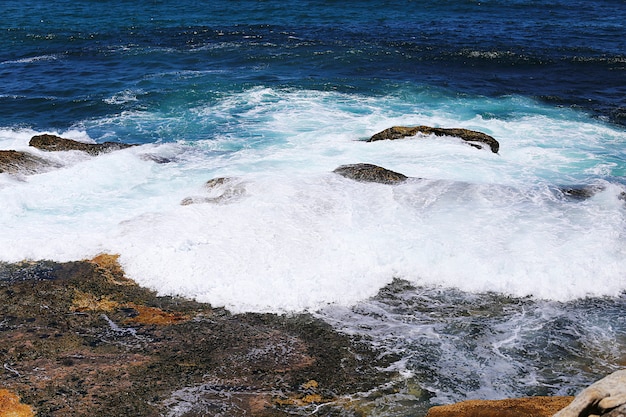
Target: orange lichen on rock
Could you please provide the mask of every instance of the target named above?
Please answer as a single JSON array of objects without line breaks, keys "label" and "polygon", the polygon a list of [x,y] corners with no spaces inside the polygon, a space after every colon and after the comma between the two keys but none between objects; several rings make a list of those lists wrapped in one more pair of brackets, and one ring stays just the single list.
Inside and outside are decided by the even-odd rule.
[{"label": "orange lichen on rock", "polygon": [[0,417],[33,417],[35,414],[33,410],[30,406],[21,403],[19,397],[15,394],[5,389],[0,389]]},{"label": "orange lichen on rock", "polygon": [[110,297],[97,297],[92,294],[83,292],[75,289],[75,296],[72,302],[72,311],[78,312],[91,311],[103,311],[110,312],[120,307],[119,303],[108,298]]},{"label": "orange lichen on rock", "polygon": [[181,313],[172,313],[164,311],[158,308],[138,305],[131,303],[126,306],[138,311],[138,315],[127,320],[129,322],[142,324],[165,325],[169,325],[183,322],[189,320],[188,316]]},{"label": "orange lichen on rock", "polygon": [[276,399],[274,401],[275,404],[283,406],[294,406],[303,407],[312,404],[318,404],[327,403],[333,400],[325,399],[319,394],[309,394],[302,397],[295,397]]},{"label": "orange lichen on rock", "polygon": [[560,410],[567,406],[573,399],[573,397],[537,397],[497,400],[471,400],[449,405],[431,407],[426,417],[539,417],[550,417]]},{"label": "orange lichen on rock", "polygon": [[301,388],[304,389],[317,389],[319,385],[317,381],[315,380],[309,380],[309,381],[302,385]]},{"label": "orange lichen on rock", "polygon": [[319,383],[315,380],[310,380],[300,386],[300,388],[306,392],[299,395],[291,396],[288,398],[281,398],[273,400],[275,404],[283,406],[294,406],[303,407],[312,404],[321,404],[334,401],[330,399],[326,399],[321,395],[315,392],[319,386]]},{"label": "orange lichen on rock", "polygon": [[119,285],[136,285],[133,281],[126,278],[123,269],[119,263],[120,254],[103,254],[98,255],[92,259],[87,261],[98,266],[110,282]]},{"label": "orange lichen on rock", "polygon": [[110,312],[124,308],[128,308],[137,312],[137,315],[126,320],[127,322],[151,325],[169,325],[183,322],[189,320],[188,316],[181,313],[164,311],[158,308],[145,306],[132,303],[122,304],[116,301],[112,300],[107,296],[97,297],[92,294],[76,290],[71,309],[72,311],[77,312],[95,311]]}]

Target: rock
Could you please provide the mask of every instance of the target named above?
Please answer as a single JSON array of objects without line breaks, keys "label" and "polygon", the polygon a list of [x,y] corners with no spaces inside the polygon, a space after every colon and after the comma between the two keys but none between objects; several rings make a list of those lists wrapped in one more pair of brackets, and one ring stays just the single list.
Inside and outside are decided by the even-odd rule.
[{"label": "rock", "polygon": [[11,417],[34,417],[33,409],[29,406],[21,403],[19,397],[13,393],[5,389],[0,389],[0,416]]},{"label": "rock", "polygon": [[181,205],[186,205],[202,203],[227,204],[236,200],[245,195],[245,187],[241,180],[233,177],[219,177],[207,181],[204,186],[207,191],[211,196],[194,196],[185,198],[181,201]]},{"label": "rock", "polygon": [[389,140],[400,139],[406,137],[414,136],[420,133],[428,135],[433,134],[437,136],[450,136],[457,137],[469,143],[470,145],[480,149],[483,147],[475,142],[486,144],[490,148],[493,153],[498,153],[499,149],[499,142],[494,138],[484,133],[476,131],[460,128],[440,128],[425,126],[406,127],[402,126],[394,126],[373,135],[367,142],[371,142],[381,140]]},{"label": "rock", "polygon": [[626,417],[626,404],[624,404],[603,415],[603,417]]},{"label": "rock", "polygon": [[573,397],[530,397],[526,398],[497,400],[473,400],[461,402],[456,404],[432,407],[428,412],[426,417],[551,417],[554,413],[568,404],[572,401]]},{"label": "rock", "polygon": [[554,417],[573,417],[606,416],[615,417],[621,415],[626,414],[626,369],[617,371],[594,383],[579,393],[569,405],[554,415]]},{"label": "rock", "polygon": [[158,155],[152,154],[141,154],[140,158],[146,161],[150,161],[154,162],[158,164],[167,164],[175,161],[171,158],[163,157]]},{"label": "rock", "polygon": [[331,326],[307,314],[285,316],[270,314],[231,314],[225,310],[182,298],[159,296],[127,279],[115,255],[101,255],[91,260],[65,263],[38,261],[12,264],[0,263],[0,353],[4,369],[0,374],[0,387],[16,393],[41,416],[105,417],[119,415],[138,417],[164,415],[188,416],[208,415],[249,416],[296,416],[321,404],[332,415],[357,416],[342,409],[338,399],[384,385],[396,375],[383,370],[395,359],[375,353],[365,344],[333,330]]},{"label": "rock", "polygon": [[564,187],[558,189],[564,196],[576,200],[584,200],[592,197],[596,194],[605,188],[598,186],[583,186],[581,187]]},{"label": "rock", "polygon": [[403,182],[409,178],[401,173],[398,173],[372,164],[360,163],[358,164],[342,165],[335,169],[333,172],[353,180],[361,182],[374,182],[386,184],[395,184]]},{"label": "rock", "polygon": [[34,136],[30,139],[29,145],[45,151],[66,151],[75,150],[82,151],[94,156],[99,154],[131,147],[135,145],[113,142],[106,142],[98,144],[86,143],[60,137],[55,135],[44,134]]},{"label": "rock", "polygon": [[33,174],[47,171],[53,168],[59,167],[59,165],[26,152],[22,152],[13,150],[0,150],[0,173],[17,174]]}]

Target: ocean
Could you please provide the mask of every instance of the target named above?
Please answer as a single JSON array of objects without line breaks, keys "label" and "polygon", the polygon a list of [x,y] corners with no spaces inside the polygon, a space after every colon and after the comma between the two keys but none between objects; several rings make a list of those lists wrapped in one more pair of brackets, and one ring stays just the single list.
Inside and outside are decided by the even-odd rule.
[{"label": "ocean", "polygon": [[[93,0],[4,0],[0,20],[0,150],[28,151],[60,167],[33,175],[0,174],[0,261],[89,259],[100,253],[117,253],[128,277],[163,294],[182,295],[236,312],[311,313],[397,359],[394,366],[413,388],[373,399],[370,416],[420,416],[429,406],[471,399],[571,394],[626,363],[626,0],[295,1]],[[469,146],[458,138],[421,135],[403,140],[366,142],[373,134],[396,125],[474,129],[495,137],[501,145],[498,153]],[[76,151],[44,152],[28,146],[31,136],[46,133],[95,144],[108,141],[142,145],[97,156]],[[398,185],[356,182],[333,173],[339,165],[373,163],[411,177]],[[230,178],[212,189],[205,184],[213,178]],[[589,190],[584,196],[563,190]]]}]

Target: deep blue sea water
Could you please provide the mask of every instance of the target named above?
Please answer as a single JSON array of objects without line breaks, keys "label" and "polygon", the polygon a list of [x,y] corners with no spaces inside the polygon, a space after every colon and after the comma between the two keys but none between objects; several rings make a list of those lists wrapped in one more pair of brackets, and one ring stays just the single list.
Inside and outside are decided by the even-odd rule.
[{"label": "deep blue sea water", "polygon": [[[0,149],[29,151],[62,167],[35,175],[0,175],[0,261],[50,258],[62,261],[89,258],[101,252],[118,253],[128,276],[163,293],[180,294],[238,311],[313,312],[343,331],[366,336],[374,346],[399,356],[400,392],[363,395],[374,416],[421,416],[430,405],[478,398],[571,394],[604,374],[626,366],[626,200],[626,1],[468,0],[424,1],[257,1],[3,0],[0,18]],[[421,125],[475,129],[499,139],[500,153],[474,149],[453,138],[418,137],[401,141],[364,143],[369,136],[393,125]],[[44,132],[88,142],[116,141],[144,145],[94,158],[78,152],[45,153],[28,147],[29,138]],[[338,165],[371,162],[413,177],[399,186],[355,183],[331,173]],[[570,198],[559,189],[583,186],[598,191],[588,199]],[[233,178],[220,188],[206,189],[205,181],[224,176]]]},{"label": "deep blue sea water", "polygon": [[[100,118],[138,106],[153,111],[176,111],[181,100],[187,103],[204,102],[213,96],[257,86],[335,91],[380,96],[429,87],[451,96],[475,95],[493,97],[520,95],[558,106],[573,107],[615,123],[626,124],[625,75],[624,1],[412,1],[408,2],[260,1],[148,1],[139,3],[128,1],[8,1],[3,2],[2,35],[0,40],[1,112],[10,125],[65,129],[84,119]],[[127,103],[106,103],[107,99],[125,90],[142,92],[141,99],[132,106]]]}]

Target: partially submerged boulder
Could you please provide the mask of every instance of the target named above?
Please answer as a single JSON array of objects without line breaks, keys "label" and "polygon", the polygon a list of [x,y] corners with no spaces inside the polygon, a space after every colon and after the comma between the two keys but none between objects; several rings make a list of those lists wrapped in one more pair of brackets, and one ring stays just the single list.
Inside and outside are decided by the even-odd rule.
[{"label": "partially submerged boulder", "polygon": [[[570,200],[579,201],[586,200],[593,197],[597,194],[606,190],[606,187],[602,185],[590,185],[586,186],[579,186],[561,187],[557,188],[559,195],[564,197]],[[620,200],[626,200],[626,191],[622,191],[616,196]]]},{"label": "partially submerged boulder", "polygon": [[408,177],[400,173],[395,172],[376,165],[364,163],[344,165],[337,167],[333,172],[353,180],[361,182],[374,182],[386,184],[395,184],[403,182],[408,179]]},{"label": "partially submerged boulder", "polygon": [[26,152],[11,150],[0,150],[0,173],[17,174],[33,174],[48,171],[49,169],[58,167],[58,165],[52,162]]},{"label": "partially submerged boulder", "polygon": [[599,187],[564,187],[558,189],[563,195],[572,199],[579,200],[584,200],[592,197],[598,192],[603,190]]},{"label": "partially submerged boulder", "polygon": [[[111,142],[105,142],[100,144],[86,143],[60,137],[55,135],[45,134],[33,136],[30,141],[29,145],[40,150],[47,151],[62,151],[77,150],[82,151],[94,156],[99,154],[130,147],[135,145]],[[61,164],[45,159],[28,152],[12,150],[0,150],[0,173],[6,173],[14,175],[25,174],[34,174],[48,171],[52,169],[61,167]]]},{"label": "partially submerged boulder", "polygon": [[188,205],[202,203],[227,204],[236,200],[245,195],[245,185],[240,181],[242,180],[232,177],[217,177],[206,182],[204,186],[209,195],[207,196],[196,196],[188,197],[182,200],[181,205]]},{"label": "partially submerged boulder", "polygon": [[66,151],[75,150],[82,151],[94,156],[99,154],[131,147],[136,145],[115,142],[93,143],[87,143],[64,138],[55,135],[47,134],[33,136],[30,141],[29,145],[44,151]]},{"label": "partially submerged boulder", "polygon": [[572,401],[573,397],[539,397],[533,397],[498,400],[471,400],[449,405],[431,407],[426,416],[427,417],[551,417],[555,412],[564,407]]},{"label": "partially submerged boulder", "polygon": [[616,417],[626,416],[626,369],[613,373],[594,383],[579,393],[569,405],[554,415],[554,417],[588,417],[593,416]]},{"label": "partially submerged boulder", "polygon": [[394,126],[373,135],[367,142],[371,142],[381,140],[394,140],[414,136],[420,133],[427,135],[448,136],[457,137],[467,142],[472,146],[482,149],[481,143],[489,146],[493,153],[498,153],[499,149],[499,142],[494,138],[484,133],[476,131],[460,128],[441,128],[425,126],[403,127],[405,126]]}]

